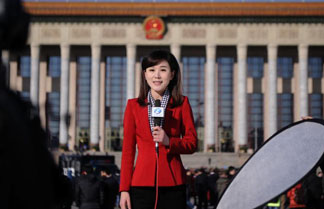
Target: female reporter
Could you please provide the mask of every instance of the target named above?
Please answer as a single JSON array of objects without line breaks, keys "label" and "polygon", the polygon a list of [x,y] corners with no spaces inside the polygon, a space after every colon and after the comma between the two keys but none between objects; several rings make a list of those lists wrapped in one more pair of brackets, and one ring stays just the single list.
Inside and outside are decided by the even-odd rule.
[{"label": "female reporter", "polygon": [[[194,122],[191,108],[187,97],[181,95],[181,77],[179,65],[176,59],[170,52],[159,50],[153,52],[143,59],[142,64],[141,83],[139,97],[128,101],[124,115],[124,133],[121,168],[121,175],[120,190],[121,194],[120,205],[122,209],[151,209],[155,208],[164,209],[186,209],[185,171],[179,154],[191,154],[196,151],[197,143],[197,134],[194,126]],[[156,100],[161,100],[161,106],[165,113],[160,125],[154,126],[154,119],[151,114]],[[138,152],[135,169],[134,163],[136,148]],[[157,141],[159,145],[158,152],[156,152],[155,145]]]}]

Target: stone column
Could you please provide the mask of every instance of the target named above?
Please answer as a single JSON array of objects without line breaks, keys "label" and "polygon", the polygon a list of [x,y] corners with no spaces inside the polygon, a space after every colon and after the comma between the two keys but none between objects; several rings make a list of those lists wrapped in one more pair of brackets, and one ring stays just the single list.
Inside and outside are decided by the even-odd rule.
[{"label": "stone column", "polygon": [[67,121],[69,114],[69,75],[70,53],[70,46],[67,44],[63,44],[60,46],[61,54],[61,68],[60,89],[60,135],[59,139],[60,145],[67,149],[68,137],[68,126]]},{"label": "stone column", "polygon": [[307,68],[308,62],[308,46],[304,44],[298,45],[299,68],[299,77],[298,75],[299,82],[299,86],[297,87],[299,95],[299,107],[300,105],[299,112],[299,119],[303,116],[307,116],[308,114],[308,82],[307,84],[308,76],[308,72]]},{"label": "stone column", "polygon": [[130,99],[135,97],[135,70],[136,52],[136,46],[133,44],[127,44],[127,92],[126,94],[127,98],[125,99]]},{"label": "stone column", "polygon": [[100,63],[100,105],[99,114],[100,112],[99,125],[99,148],[100,152],[104,152],[105,150],[106,129],[105,124],[105,110],[106,100],[105,102],[106,94],[105,96],[106,90],[106,64],[104,60],[101,60]]},{"label": "stone column", "polygon": [[205,90],[205,130],[204,147],[204,151],[208,151],[207,150],[212,148],[213,150],[215,147],[215,128],[214,130],[215,122],[214,112],[215,90],[215,59],[216,49],[215,45],[207,45],[206,48],[206,53],[207,57],[206,62],[206,70],[205,83],[206,81]]},{"label": "stone column", "polygon": [[179,44],[171,44],[170,49],[171,47],[171,52],[176,58],[179,63],[180,63],[181,59],[180,61],[181,55],[181,48]]},{"label": "stone column", "polygon": [[246,103],[247,93],[246,81],[247,73],[247,66],[247,46],[242,44],[237,46],[238,60],[237,84],[237,88],[236,89],[237,93],[237,97],[235,100],[234,105],[237,106],[234,114],[234,120],[237,120],[237,123],[235,123],[237,127],[234,128],[234,131],[237,131],[236,137],[238,138],[233,140],[237,143],[238,143],[239,147],[244,146],[242,145],[247,145],[247,101]]},{"label": "stone column", "polygon": [[19,75],[18,77],[18,59],[17,55],[13,54],[10,61],[9,62],[9,85],[10,89],[14,90],[15,91],[22,91],[22,79]]},{"label": "stone column", "polygon": [[33,105],[38,106],[39,106],[39,66],[39,62],[40,46],[37,44],[31,44],[31,70],[30,89],[30,98]]},{"label": "stone column", "polygon": [[100,64],[101,46],[97,44],[93,44],[92,46],[91,44],[91,53],[92,57],[91,64],[91,102],[90,129],[90,142],[91,146],[95,149],[98,149],[99,143],[99,120],[100,94]]},{"label": "stone column", "polygon": [[47,117],[49,117],[51,116],[46,114],[46,109],[51,107],[46,105],[47,103],[47,92],[50,92],[51,90],[52,84],[51,86],[52,80],[50,79],[48,79],[47,74],[48,65],[47,60],[46,60],[44,55],[40,55],[39,70],[39,76],[38,93],[38,97],[39,111],[38,111],[41,122],[41,126],[45,129],[46,127],[47,121],[48,123]]},{"label": "stone column", "polygon": [[2,50],[2,63],[5,68],[5,72],[6,74],[4,80],[7,87],[9,87],[10,83],[9,82],[10,78],[9,63],[9,54],[10,54],[8,50]]},{"label": "stone column", "polygon": [[277,55],[278,47],[275,45],[268,45],[267,49],[268,51],[268,68],[266,86],[265,92],[266,94],[266,102],[265,106],[266,108],[265,113],[265,117],[267,121],[265,123],[265,139],[269,138],[269,137],[277,131]]},{"label": "stone column", "polygon": [[72,49],[69,50],[71,50],[70,54],[69,75],[69,110],[70,116],[69,123],[68,132],[70,139],[68,146],[70,150],[74,150],[75,148],[77,138],[76,133],[76,120],[77,114],[76,116],[77,100],[77,73],[77,63],[76,59],[75,54],[73,55]]}]

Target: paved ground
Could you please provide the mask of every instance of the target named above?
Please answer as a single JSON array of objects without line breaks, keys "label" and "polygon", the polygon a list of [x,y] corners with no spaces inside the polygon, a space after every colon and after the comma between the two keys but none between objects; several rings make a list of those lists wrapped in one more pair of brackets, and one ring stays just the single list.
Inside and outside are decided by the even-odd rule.
[{"label": "paved ground", "polygon": [[[74,206],[73,205],[71,209],[78,209],[78,207]],[[211,206],[209,206],[208,209],[213,209],[213,207]],[[119,209],[119,207],[115,207],[115,209]]]},{"label": "paved ground", "polygon": [[[74,205],[73,205],[71,209],[80,209]],[[211,206],[209,206],[208,209],[213,209],[213,207]],[[194,200],[192,198],[190,202],[192,202],[192,204]],[[115,207],[115,209],[120,209],[120,207]],[[197,209],[196,205],[193,209]],[[187,208],[189,209],[189,207]]]}]

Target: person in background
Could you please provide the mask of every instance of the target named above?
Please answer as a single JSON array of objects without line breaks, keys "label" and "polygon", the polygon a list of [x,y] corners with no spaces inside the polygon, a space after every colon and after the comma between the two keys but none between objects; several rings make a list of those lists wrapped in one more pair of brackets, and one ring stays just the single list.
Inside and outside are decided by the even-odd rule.
[{"label": "person in background", "polygon": [[81,209],[100,209],[103,203],[102,187],[101,183],[98,178],[94,175],[93,171],[93,167],[90,165],[86,165],[82,168],[81,175],[76,181],[75,196],[76,205]]},{"label": "person in background", "polygon": [[103,201],[101,209],[114,209],[118,193],[119,185],[117,181],[108,168],[104,168],[103,170],[102,168],[100,175],[101,173],[102,188],[102,192],[103,198],[102,196]]},{"label": "person in background", "polygon": [[321,209],[322,205],[322,199],[323,195],[322,190],[322,176],[323,178],[322,170],[319,168],[317,168],[317,169],[311,172],[305,179],[304,185],[307,190],[307,202],[306,204],[307,208],[314,209]]},{"label": "person in background", "polygon": [[[113,176],[116,180],[118,183],[119,186],[120,184],[120,171],[118,168],[115,172],[115,174]],[[119,207],[120,199],[120,193],[118,192],[116,199],[115,207]]]},{"label": "person in background", "polygon": [[226,170],[222,169],[220,169],[219,172],[219,177],[216,183],[217,193],[218,194],[217,201],[218,202],[222,194],[227,186],[228,182],[228,178]]},{"label": "person in background", "polygon": [[227,171],[228,184],[229,183],[233,180],[233,179],[236,173],[236,171],[235,167],[231,166],[230,165]]},{"label": "person in background", "polygon": [[193,196],[192,191],[194,189],[194,185],[193,185],[194,183],[193,174],[190,169],[187,169],[186,172],[186,188],[187,208],[191,209],[195,208],[194,204],[192,204],[191,200],[192,196],[194,199],[194,194]]},{"label": "person in background", "polygon": [[196,208],[201,209],[203,205],[205,209],[209,208],[208,207],[207,192],[208,194],[208,177],[204,168],[201,168],[197,173],[195,180],[195,185],[196,193],[198,197],[198,207]]},{"label": "person in background", "polygon": [[216,183],[219,177],[218,170],[216,167],[215,169],[211,169],[209,174],[208,177],[208,189],[210,196],[210,205],[214,206],[212,207],[215,208],[216,208],[217,194],[217,190]]},{"label": "person in background", "polygon": [[307,195],[305,191],[304,192],[305,188],[301,187],[303,186],[302,183],[298,183],[297,185],[290,189],[287,193],[287,197],[289,200],[289,209],[296,208],[305,209],[306,207],[306,201]]},{"label": "person in background", "polygon": [[276,197],[267,203],[267,207],[265,208],[270,209],[280,209],[281,205],[281,196],[278,196]]},{"label": "person in background", "polygon": [[61,185],[62,188],[66,188],[64,189],[66,190],[62,191],[60,199],[60,204],[59,209],[71,209],[72,204],[74,199],[74,195],[73,184],[72,180],[67,176],[63,174],[63,170],[64,169],[60,168],[59,169],[61,175],[60,179]]}]

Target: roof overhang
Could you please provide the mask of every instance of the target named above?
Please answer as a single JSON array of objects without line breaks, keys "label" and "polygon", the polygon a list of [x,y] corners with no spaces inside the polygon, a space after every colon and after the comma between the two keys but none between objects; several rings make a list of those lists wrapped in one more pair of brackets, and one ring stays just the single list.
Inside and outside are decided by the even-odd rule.
[{"label": "roof overhang", "polygon": [[279,3],[269,2],[249,3],[245,2],[239,3],[215,3],[211,2],[189,3],[170,2],[166,3],[130,3],[96,2],[24,2],[24,5],[27,11],[33,16],[147,16],[151,15],[164,16],[314,16],[324,16],[324,2],[304,3]]}]

